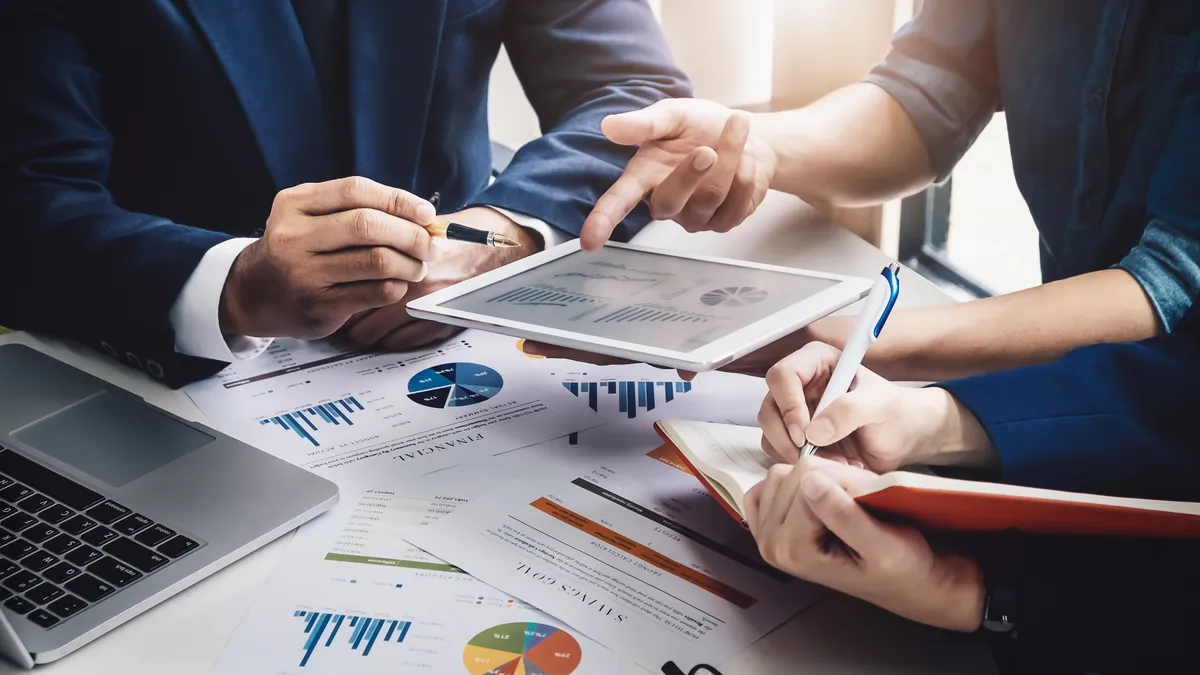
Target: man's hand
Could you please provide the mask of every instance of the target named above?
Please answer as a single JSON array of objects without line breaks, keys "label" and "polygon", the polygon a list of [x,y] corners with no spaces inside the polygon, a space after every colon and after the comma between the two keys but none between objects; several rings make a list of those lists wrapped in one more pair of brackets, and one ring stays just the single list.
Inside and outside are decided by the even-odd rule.
[{"label": "man's hand", "polygon": [[435,252],[430,238],[422,226],[431,223],[436,212],[430,203],[406,192],[358,176],[316,184],[303,184],[278,193],[262,237],[242,251],[232,266],[223,288],[219,309],[221,330],[226,333],[262,337],[322,338],[336,331],[347,319],[358,312],[399,302],[409,291],[409,285],[426,277],[426,263]]},{"label": "man's hand", "polygon": [[915,462],[948,463],[947,458],[955,458],[955,463],[987,464],[994,459],[990,442],[977,420],[944,389],[902,387],[891,383],[865,368],[860,368],[849,392],[833,400],[817,417],[812,417],[841,353],[827,344],[812,342],[776,364],[767,373],[768,392],[758,416],[763,432],[762,450],[779,462],[790,463],[797,461],[799,448],[809,440],[825,452],[843,456],[881,473]]},{"label": "man's hand", "polygon": [[972,633],[981,623],[985,592],[981,570],[976,562],[961,556],[935,552],[920,532],[911,527],[883,523],[869,515],[847,491],[874,478],[876,474],[841,463],[820,458],[805,458],[795,465],[777,464],[765,480],[750,490],[745,499],[746,518],[764,559],[773,566],[801,578],[859,598],[911,620],[946,629]]},{"label": "man's hand", "polygon": [[393,304],[362,312],[347,323],[346,334],[354,343],[363,347],[377,347],[393,351],[403,351],[448,338],[460,329],[452,326],[413,319],[407,312],[406,305],[412,300],[532,254],[541,250],[541,241],[494,209],[486,208],[472,208],[461,212],[444,215],[441,219],[509,235],[522,243],[521,247],[504,249],[433,238],[431,256],[428,261],[428,273],[420,282],[409,285],[407,294]]},{"label": "man's hand", "polygon": [[666,99],[638,111],[609,116],[602,121],[602,130],[606,137],[617,144],[641,146],[615,184],[600,199],[582,227],[581,247],[592,251],[602,246],[619,223],[644,200],[649,200],[651,216],[661,220],[673,219],[690,232],[709,230],[725,232],[739,224],[761,204],[771,183],[777,161],[768,145],[753,132],[750,114],[732,111],[717,103],[695,99]]}]

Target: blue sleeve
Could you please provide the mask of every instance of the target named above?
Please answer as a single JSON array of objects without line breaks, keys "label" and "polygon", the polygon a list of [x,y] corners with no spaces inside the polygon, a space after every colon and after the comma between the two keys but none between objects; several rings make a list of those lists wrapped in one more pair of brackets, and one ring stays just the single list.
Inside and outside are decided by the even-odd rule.
[{"label": "blue sleeve", "polygon": [[895,34],[890,52],[884,61],[872,69],[866,81],[883,89],[897,101],[910,117],[928,152],[939,182],[944,181],[996,112],[1000,99],[996,73],[993,0],[924,0],[916,16]]},{"label": "blue sleeve", "polygon": [[976,416],[987,432],[1001,460],[1001,483],[1124,496],[1187,500],[1196,497],[1200,479],[1200,447],[1195,444],[1196,402],[1200,400],[1200,311],[1190,311],[1174,333],[1139,343],[1105,344],[1078,349],[1057,362],[978,376],[941,384]]},{"label": "blue sleeve", "polygon": [[102,84],[59,1],[4,2],[0,12],[0,115],[5,128],[0,137],[0,207],[3,211],[3,242],[0,249],[0,323],[11,328],[54,333],[78,340],[177,386],[215,371],[221,364],[177,355],[168,312],[186,281],[207,250],[228,236],[121,209],[106,186],[113,139],[101,121]]},{"label": "blue sleeve", "polygon": [[[647,0],[517,0],[508,4],[503,41],[515,70],[536,113],[544,135],[522,147],[496,181],[473,200],[474,204],[492,205],[536,217],[576,236],[595,202],[617,180],[636,148],[619,147],[603,137],[599,124],[606,115],[639,109],[665,98],[691,96],[690,83],[675,65]],[[615,230],[613,238],[625,241],[651,220],[647,208],[642,204]]]},{"label": "blue sleeve", "polygon": [[[1137,279],[1150,299],[1163,326],[1170,332],[1191,306],[1193,298],[1200,294],[1200,166],[1200,73],[1188,76],[1178,75],[1179,87],[1186,87],[1177,105],[1172,105],[1175,117],[1151,179],[1147,196],[1148,224],[1140,241],[1118,265]],[[1200,34],[1190,40],[1200,60]]]}]

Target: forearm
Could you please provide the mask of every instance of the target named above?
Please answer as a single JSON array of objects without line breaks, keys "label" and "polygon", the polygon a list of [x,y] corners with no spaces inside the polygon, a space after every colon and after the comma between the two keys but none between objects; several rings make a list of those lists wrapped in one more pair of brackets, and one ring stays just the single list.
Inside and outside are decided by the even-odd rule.
[{"label": "forearm", "polygon": [[[1001,296],[948,306],[902,310],[893,313],[887,326],[866,356],[866,366],[894,381],[937,381],[1056,360],[1077,347],[1101,343],[1138,341],[1159,334],[1161,327],[1152,305],[1137,280],[1122,270],[1104,270]],[[852,317],[832,317],[812,327],[813,337],[841,348],[854,322]]]},{"label": "forearm", "polygon": [[842,88],[801,109],[756,115],[752,124],[756,133],[760,133],[776,154],[777,166],[771,188],[796,195],[815,206],[875,204],[913,193],[930,183],[935,176],[926,147],[907,113],[888,93],[873,84],[857,83]]}]

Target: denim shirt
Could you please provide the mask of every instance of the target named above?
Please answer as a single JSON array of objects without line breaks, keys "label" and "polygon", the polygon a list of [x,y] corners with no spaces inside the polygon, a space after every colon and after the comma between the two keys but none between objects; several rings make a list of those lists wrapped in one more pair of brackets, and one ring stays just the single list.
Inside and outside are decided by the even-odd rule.
[{"label": "denim shirt", "polygon": [[924,0],[917,16],[894,36],[892,52],[866,79],[890,93],[910,115],[927,148],[940,181],[945,179],[997,110],[1006,112],[1015,179],[1039,230],[1043,281],[1050,281],[1111,267],[1125,269],[1143,286],[1166,330],[1171,330],[1200,290],[1200,3],[1195,0]]}]

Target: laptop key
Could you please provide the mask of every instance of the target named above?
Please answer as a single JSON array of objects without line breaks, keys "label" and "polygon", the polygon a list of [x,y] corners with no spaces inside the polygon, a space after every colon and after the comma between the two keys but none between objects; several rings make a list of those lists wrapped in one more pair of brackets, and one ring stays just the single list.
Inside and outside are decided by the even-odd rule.
[{"label": "laptop key", "polygon": [[143,576],[141,572],[111,557],[105,556],[88,566],[87,571],[92,574],[119,587],[124,587]]},{"label": "laptop key", "polygon": [[38,605],[43,605],[54,600],[63,595],[63,591],[54,585],[46,582],[44,582],[25,593],[25,598]]},{"label": "laptop key", "polygon": [[60,504],[55,504],[38,513],[39,518],[52,524],[57,524],[74,515],[74,511]]},{"label": "laptop key", "polygon": [[20,509],[30,513],[36,513],[54,504],[52,500],[45,496],[36,493],[20,501],[17,505]]},{"label": "laptop key", "polygon": [[19,560],[36,550],[35,546],[23,540],[15,540],[0,548],[0,555],[13,560]]},{"label": "laptop key", "polygon": [[168,558],[145,547],[130,539],[118,538],[101,549],[106,553],[119,559],[146,573],[153,572],[169,562]]},{"label": "laptop key", "polygon": [[4,488],[12,484],[14,481],[10,478],[6,476],[0,475],[0,489]]},{"label": "laptop key", "polygon": [[43,551],[38,551],[21,560],[21,565],[33,571],[38,572],[51,566],[59,562],[57,557]]},{"label": "laptop key", "polygon": [[80,541],[64,534],[60,534],[43,545],[45,549],[57,555],[64,555],[81,545]]},{"label": "laptop key", "polygon": [[130,509],[109,500],[90,508],[85,514],[103,524],[110,524],[121,518],[130,514]]},{"label": "laptop key", "polygon": [[150,547],[156,546],[175,535],[174,531],[161,525],[156,524],[152,527],[143,531],[134,537],[137,542]]},{"label": "laptop key", "polygon": [[76,578],[81,572],[79,569],[65,562],[60,563],[43,572],[42,576],[49,581],[58,584],[63,584],[72,579]]},{"label": "laptop key", "polygon": [[40,543],[54,537],[60,533],[52,526],[45,524],[39,523],[23,531],[21,536],[35,543]]},{"label": "laptop key", "polygon": [[17,512],[17,509],[14,505],[6,503],[0,503],[0,518],[5,518]]},{"label": "laptop key", "polygon": [[88,604],[76,596],[68,594],[49,605],[46,609],[63,618],[67,618],[85,608]]},{"label": "laptop key", "polygon": [[[89,602],[96,602],[114,592],[116,588],[112,585],[104,582],[89,574],[85,574],[64,584],[66,590],[79,596]],[[52,605],[51,610],[57,612]]]},{"label": "laptop key", "polygon": [[158,547],[158,551],[172,558],[177,558],[198,547],[198,544],[194,541],[181,535],[177,536]]},{"label": "laptop key", "polygon": [[109,528],[102,526],[98,526],[82,535],[81,539],[88,544],[99,547],[111,540],[117,537],[117,534]]},{"label": "laptop key", "polygon": [[20,569],[17,564],[7,560],[0,560],[0,578],[4,578],[14,573]]},{"label": "laptop key", "polygon": [[0,547],[14,540],[17,537],[14,534],[0,528]]},{"label": "laptop key", "polygon": [[6,588],[0,587],[0,602],[6,600],[14,595],[13,591]]},{"label": "laptop key", "polygon": [[11,532],[19,532],[37,522],[37,519],[25,513],[18,512],[1,521],[0,524]]},{"label": "laptop key", "polygon": [[144,516],[135,513],[124,518],[112,526],[119,533],[127,536],[131,536],[151,525],[152,521]]},{"label": "laptop key", "polygon": [[34,609],[35,609],[35,605],[32,603],[19,596],[11,598],[4,603],[4,607],[18,614],[25,614]]},{"label": "laptop key", "polygon": [[40,578],[35,574],[24,570],[21,570],[3,580],[0,584],[9,589],[19,593],[28,590],[41,582]]},{"label": "laptop key", "polygon": [[[75,549],[65,556],[66,560],[77,566],[85,566],[100,558],[103,555],[98,550],[92,547],[84,545]],[[0,549],[1,554],[3,549]]]},{"label": "laptop key", "polygon": [[33,494],[33,490],[19,483],[14,483],[0,490],[0,497],[6,501],[14,504],[19,501]]},{"label": "laptop key", "polygon": [[41,493],[78,511],[86,509],[103,500],[100,494],[13,451],[2,451],[0,455],[0,471],[19,482],[29,486]]},{"label": "laptop key", "polygon": [[83,515],[77,515],[60,524],[60,529],[69,534],[77,536],[96,525],[95,521]]},{"label": "laptop key", "polygon": [[49,628],[59,622],[59,619],[45,610],[39,609],[26,616],[30,621],[44,628]]}]

